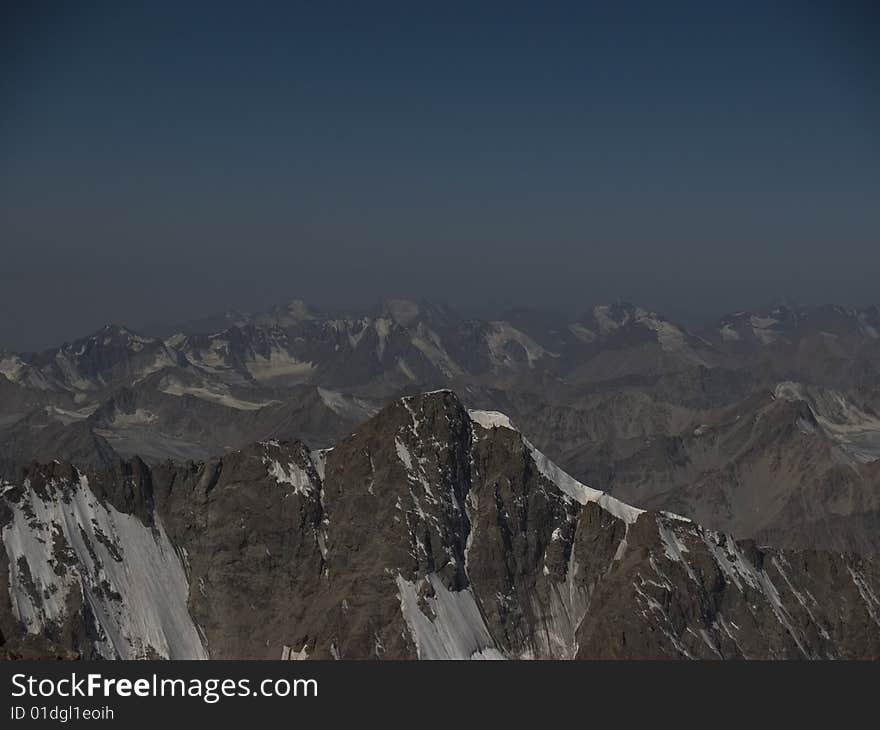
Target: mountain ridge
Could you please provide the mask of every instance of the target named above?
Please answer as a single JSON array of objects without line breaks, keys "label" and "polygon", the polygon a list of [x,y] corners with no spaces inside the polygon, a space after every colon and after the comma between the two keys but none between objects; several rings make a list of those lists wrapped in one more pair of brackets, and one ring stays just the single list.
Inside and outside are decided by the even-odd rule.
[{"label": "mountain ridge", "polygon": [[[602,482],[618,496],[697,517],[709,527],[790,547],[816,543],[830,549],[880,550],[874,526],[880,513],[876,442],[880,433],[880,322],[876,308],[856,310],[830,306],[807,310],[788,303],[733,316],[707,331],[692,331],[648,309],[623,302],[594,306],[576,319],[518,310],[501,319],[473,319],[427,301],[389,299],[357,314],[317,309],[299,300],[254,315],[230,314],[222,331],[150,339],[117,325],[33,357],[6,354],[0,358],[0,475],[34,459],[68,459],[81,466],[137,455],[154,464],[166,458],[202,460],[271,436],[303,438],[319,447],[333,443],[390,401],[403,395],[444,387],[458,391],[470,409],[507,411],[543,452],[583,482]],[[847,405],[812,432],[780,417],[791,438],[777,439],[763,425],[775,392],[784,383],[814,403],[830,404],[837,398]],[[758,514],[744,496],[777,494],[779,502]],[[739,441],[753,444],[754,457],[741,459]],[[740,339],[723,336],[726,327]],[[810,461],[809,471],[794,463]]]},{"label": "mountain ridge", "polygon": [[[8,656],[227,658],[781,658],[876,657],[880,652],[880,574],[872,559],[813,551],[782,551],[737,541],[666,512],[643,512],[578,482],[550,462],[502,414],[468,411],[452,391],[444,390],[397,399],[331,448],[314,452],[299,442],[266,441],[201,464],[121,465],[113,472],[82,472],[60,464],[32,467],[26,478],[2,488],[3,580],[0,625]],[[131,574],[163,590],[138,596],[137,616],[130,612]]]}]

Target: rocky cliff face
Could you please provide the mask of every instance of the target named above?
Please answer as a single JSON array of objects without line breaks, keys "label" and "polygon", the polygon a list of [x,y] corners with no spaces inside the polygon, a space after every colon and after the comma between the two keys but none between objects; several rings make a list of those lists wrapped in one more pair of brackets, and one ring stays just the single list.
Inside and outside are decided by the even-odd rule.
[{"label": "rocky cliff face", "polygon": [[853,555],[758,548],[668,513],[639,510],[578,482],[545,457],[501,413],[467,410],[450,390],[398,399],[330,450],[311,451],[300,442],[267,441],[202,463],[146,465],[136,460],[110,471],[81,471],[58,464],[32,468],[3,488],[0,517],[4,550],[0,555],[0,630],[6,656],[225,658],[457,658],[877,658],[880,654],[880,569],[874,561]]}]

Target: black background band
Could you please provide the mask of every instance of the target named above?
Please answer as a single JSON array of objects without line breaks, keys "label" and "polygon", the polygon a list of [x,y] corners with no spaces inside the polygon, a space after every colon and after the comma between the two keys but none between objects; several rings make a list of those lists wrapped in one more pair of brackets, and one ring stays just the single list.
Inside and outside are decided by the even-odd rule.
[{"label": "black background band", "polygon": [[[366,722],[393,727],[420,728],[424,726],[469,727],[473,722],[508,723],[551,730],[582,726],[627,727],[646,721],[654,726],[713,726],[719,722],[764,727],[770,722],[871,723],[880,689],[880,663],[806,663],[538,662],[211,662],[0,662],[3,701],[0,727],[49,726],[48,722],[12,719],[12,708],[61,708],[112,708],[113,721],[93,721],[91,726],[156,727],[155,723],[217,723],[220,728],[232,723],[262,725],[276,721],[289,728],[314,723]],[[318,697],[223,697],[211,704],[198,697],[13,697],[13,675],[22,674],[41,679],[70,677],[72,672],[81,678],[93,673],[116,678],[173,678],[185,680],[247,680],[254,689],[264,680],[316,679]]]}]

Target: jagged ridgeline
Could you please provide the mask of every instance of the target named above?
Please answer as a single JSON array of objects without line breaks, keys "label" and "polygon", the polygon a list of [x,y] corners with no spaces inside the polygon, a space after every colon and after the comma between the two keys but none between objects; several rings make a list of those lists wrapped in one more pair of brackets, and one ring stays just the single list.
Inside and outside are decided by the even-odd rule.
[{"label": "jagged ridgeline", "polygon": [[4,549],[0,554],[0,639],[5,657],[453,659],[634,658],[871,658],[880,657],[880,571],[874,560],[851,554],[775,550],[736,540],[669,513],[639,510],[579,482],[552,463],[498,412],[467,411],[453,392],[444,390],[396,400],[330,449],[312,450],[300,442],[266,441],[201,463],[121,463],[110,470],[80,469],[59,463],[32,466],[1,488],[0,519]]},{"label": "jagged ridgeline", "polygon": [[204,461],[264,439],[302,440],[314,449],[330,447],[400,396],[443,388],[456,390],[468,407],[507,413],[542,452],[581,482],[598,485],[624,502],[685,515],[703,526],[780,548],[816,548],[878,556],[880,547],[880,309],[804,308],[784,305],[732,315],[694,332],[646,308],[626,304],[598,305],[575,317],[519,309],[490,320],[462,317],[446,307],[422,301],[388,300],[364,311],[319,311],[299,301],[251,315],[236,313],[140,335],[117,324],[41,353],[0,352],[0,480],[15,481],[22,465],[60,460],[81,468],[107,468],[136,456],[149,463]]}]

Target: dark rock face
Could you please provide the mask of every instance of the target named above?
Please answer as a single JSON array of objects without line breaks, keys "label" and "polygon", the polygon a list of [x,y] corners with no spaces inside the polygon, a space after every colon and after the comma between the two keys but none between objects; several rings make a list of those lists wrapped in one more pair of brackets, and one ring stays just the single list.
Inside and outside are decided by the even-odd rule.
[{"label": "dark rock face", "polygon": [[856,558],[811,551],[787,553],[760,549],[667,515],[647,513],[634,525],[627,553],[606,576],[578,633],[579,657],[626,658],[635,650],[648,656],[710,659],[777,658],[782,659],[875,658],[879,650],[876,601],[865,588],[880,579],[876,564]]},{"label": "dark rock face", "polygon": [[384,659],[389,658],[877,658],[880,654],[880,568],[872,559],[817,551],[781,551],[738,541],[668,513],[641,511],[579,483],[554,465],[498,413],[468,411],[450,390],[398,399],[330,450],[311,451],[300,442],[266,441],[203,463],[121,464],[111,470],[83,472],[61,464],[30,468],[22,478],[1,488],[0,629],[6,657],[43,656]]},{"label": "dark rock face", "polygon": [[304,606],[303,597],[316,595],[324,570],[321,549],[322,508],[320,497],[321,483],[309,452],[300,444],[270,442],[197,466],[181,468],[171,465],[155,468],[153,475],[157,506],[171,537],[185,554],[190,586],[189,610],[216,658],[256,657],[277,659],[282,652],[278,641],[288,627],[298,625]]},{"label": "dark rock face", "polygon": [[83,422],[64,424],[57,422],[46,423],[41,419],[28,418],[9,429],[0,440],[3,454],[0,458],[0,475],[13,478],[23,465],[35,461],[43,463],[58,459],[83,466],[107,467],[119,460],[119,456],[107,440]]}]

